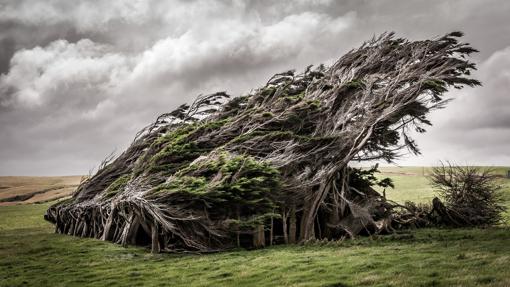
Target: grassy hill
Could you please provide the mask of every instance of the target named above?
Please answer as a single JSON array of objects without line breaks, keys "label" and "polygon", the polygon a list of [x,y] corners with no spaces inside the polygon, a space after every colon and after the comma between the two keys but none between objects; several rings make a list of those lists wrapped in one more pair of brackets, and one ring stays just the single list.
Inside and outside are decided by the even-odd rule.
[{"label": "grassy hill", "polygon": [[73,192],[80,182],[81,176],[44,177],[16,176],[2,176],[0,179],[0,206],[33,203],[39,203],[54,200],[68,196]]},{"label": "grassy hill", "polygon": [[[42,220],[42,215],[50,203],[9,206],[0,206],[0,286],[234,286],[510,286],[510,228],[504,226],[485,229],[422,229],[397,234],[337,242],[320,242],[308,245],[276,246],[254,251],[239,250],[207,255],[185,254],[168,254],[152,255],[140,247],[123,248],[117,245],[92,239],[86,239],[53,234],[53,226]],[[401,202],[406,200],[427,201],[435,195],[428,185],[421,168],[384,168],[382,176],[391,176],[397,185],[396,189],[387,191],[388,198]],[[502,179],[506,197],[510,204],[510,180]]]}]

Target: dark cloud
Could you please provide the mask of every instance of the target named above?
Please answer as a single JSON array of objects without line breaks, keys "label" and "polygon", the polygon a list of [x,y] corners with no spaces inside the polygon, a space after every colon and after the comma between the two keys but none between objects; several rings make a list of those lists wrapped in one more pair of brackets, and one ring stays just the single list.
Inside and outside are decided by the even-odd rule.
[{"label": "dark cloud", "polygon": [[456,99],[448,108],[433,114],[434,125],[428,134],[418,136],[424,156],[404,159],[401,163],[426,164],[450,157],[486,164],[503,164],[510,160],[505,144],[508,140],[509,116],[508,91],[510,80],[510,54],[509,23],[510,5],[503,1],[480,1],[470,0],[428,1],[404,0],[358,1],[305,0],[293,1],[161,1],[143,0],[133,1],[63,0],[47,1],[25,0],[9,0],[0,5],[0,170],[0,174],[84,174],[115,148],[120,151],[128,144],[135,133],[159,114],[193,98],[196,94],[224,90],[236,95],[261,85],[273,73],[293,68],[303,69],[308,64],[329,63],[366,39],[385,31],[396,31],[398,35],[415,39],[437,36],[453,30],[466,31],[466,39],[482,51],[475,57],[480,69],[477,75],[484,83],[484,87],[451,93]]}]

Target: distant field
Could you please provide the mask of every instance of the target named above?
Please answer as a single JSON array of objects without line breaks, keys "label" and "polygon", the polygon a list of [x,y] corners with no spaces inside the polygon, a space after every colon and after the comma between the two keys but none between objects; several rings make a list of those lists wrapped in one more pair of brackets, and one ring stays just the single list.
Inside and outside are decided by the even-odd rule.
[{"label": "distant field", "polygon": [[11,176],[2,176],[0,179],[0,206],[5,205],[10,205],[45,202],[68,196],[73,192],[81,180],[81,176],[44,177]]},{"label": "distant field", "polygon": [[[299,245],[277,246],[252,251],[240,250],[204,255],[182,254],[166,254],[152,255],[143,247],[123,247],[107,242],[54,234],[52,225],[44,221],[42,216],[50,203],[9,206],[0,206],[0,286],[258,286],[461,286],[510,286],[510,227],[504,226],[482,229],[421,229],[391,235],[367,237],[339,242],[319,243],[303,246]],[[421,168],[383,168],[381,176],[389,176],[395,179],[396,189],[386,191],[390,199],[400,202],[407,200],[427,201],[435,195],[428,185]],[[510,180],[501,179],[506,188],[504,192],[508,203],[510,203]]]},{"label": "distant field", "polygon": [[[381,173],[378,175],[381,177],[388,177],[394,180],[395,189],[387,188],[386,190],[386,194],[388,198],[397,202],[402,203],[406,201],[423,202],[430,202],[436,194],[433,191],[426,176],[429,171],[427,168],[409,167],[402,168],[394,167],[384,167],[380,168]],[[382,188],[377,190],[382,193]]]},{"label": "distant field", "polygon": [[[437,195],[430,185],[427,177],[430,173],[432,168],[428,167],[381,167],[379,177],[389,177],[393,179],[395,184],[395,189],[390,188],[386,189],[387,198],[400,203],[411,201],[421,203],[430,203],[433,198]],[[502,186],[502,196],[504,199],[509,210],[507,210],[506,215],[507,220],[510,221],[510,179],[505,178],[506,174],[510,167],[492,167],[497,174],[501,175],[500,182]],[[378,188],[378,192],[382,192],[382,189]]]}]

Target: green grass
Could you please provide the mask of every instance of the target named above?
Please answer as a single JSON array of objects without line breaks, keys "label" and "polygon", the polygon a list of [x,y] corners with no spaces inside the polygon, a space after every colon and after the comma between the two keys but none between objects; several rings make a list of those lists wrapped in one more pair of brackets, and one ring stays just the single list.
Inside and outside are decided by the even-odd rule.
[{"label": "green grass", "polygon": [[[207,255],[171,254],[151,255],[146,249],[138,247],[123,248],[112,243],[61,235],[53,233],[53,226],[41,218],[48,204],[0,207],[0,286],[228,286],[510,286],[510,227],[498,227],[483,229],[424,229],[391,235],[357,239],[351,241],[320,243],[303,246],[278,246],[252,251],[239,250]],[[390,194],[399,200],[429,198],[430,189],[418,177],[396,178],[397,189]],[[403,193],[404,186],[410,190],[411,196]]]},{"label": "green grass", "polygon": [[[422,203],[431,202],[436,194],[429,185],[428,179],[422,176],[408,175],[400,175],[382,172],[380,175],[382,177],[389,177],[393,179],[395,185],[394,189],[390,188],[386,188],[386,194],[387,198],[395,201],[401,203],[408,201],[412,201]],[[378,191],[382,192],[382,188],[378,188],[377,187]]]},{"label": "green grass", "polygon": [[[377,175],[381,178],[388,177],[393,179],[395,185],[395,189],[387,188],[386,193],[388,199],[401,203],[405,203],[407,201],[413,201],[419,203],[430,203],[435,196],[438,196],[429,183],[428,176],[431,171],[431,167],[382,167],[378,169],[382,172]],[[491,167],[495,173],[501,175],[500,183],[502,187],[501,194],[507,208],[507,210],[504,215],[505,221],[510,223],[510,179],[505,178],[506,174],[510,167]],[[382,193],[382,188],[376,187],[377,190]]]}]

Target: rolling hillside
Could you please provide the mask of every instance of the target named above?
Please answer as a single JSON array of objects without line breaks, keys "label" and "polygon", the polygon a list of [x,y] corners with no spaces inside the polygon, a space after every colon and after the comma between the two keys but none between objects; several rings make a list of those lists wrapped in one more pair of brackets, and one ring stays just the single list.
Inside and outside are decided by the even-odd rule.
[{"label": "rolling hillside", "polygon": [[75,189],[78,185],[82,177],[80,176],[45,177],[12,176],[2,176],[0,179],[0,206],[5,205],[12,205],[34,203],[40,203],[54,200],[69,196]]}]

